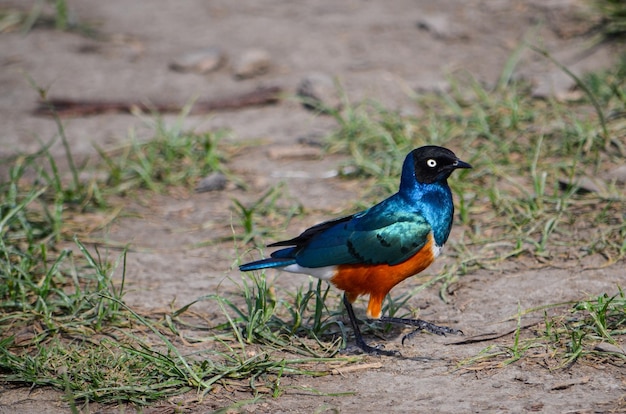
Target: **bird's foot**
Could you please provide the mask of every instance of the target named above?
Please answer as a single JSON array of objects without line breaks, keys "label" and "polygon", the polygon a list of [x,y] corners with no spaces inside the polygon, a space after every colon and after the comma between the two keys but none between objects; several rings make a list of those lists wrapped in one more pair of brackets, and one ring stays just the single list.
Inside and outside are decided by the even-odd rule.
[{"label": "bird's foot", "polygon": [[426,331],[436,335],[445,336],[448,334],[463,335],[463,331],[448,327],[436,325],[432,323],[419,319],[396,318],[392,317],[381,317],[380,320],[382,322],[407,325],[416,327],[415,330],[403,336],[402,341],[402,345],[404,345],[405,341],[410,339],[418,333],[422,331]]}]

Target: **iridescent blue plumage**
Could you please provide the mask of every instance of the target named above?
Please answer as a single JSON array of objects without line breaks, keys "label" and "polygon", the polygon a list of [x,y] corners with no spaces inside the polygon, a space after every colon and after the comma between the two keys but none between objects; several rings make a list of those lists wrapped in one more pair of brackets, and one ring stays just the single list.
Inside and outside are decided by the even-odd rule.
[{"label": "iridescent blue plumage", "polygon": [[[275,267],[283,267],[296,263],[302,267],[313,268],[346,264],[398,264],[411,257],[426,244],[428,235],[432,232],[437,246],[443,246],[449,236],[454,209],[452,195],[447,183],[447,178],[454,169],[470,167],[449,151],[440,147],[428,146],[414,150],[406,158],[403,165],[399,191],[395,194],[369,209],[355,214],[319,224],[307,230],[296,238],[270,245],[270,247],[293,246],[273,252],[270,258],[243,265],[240,269],[244,271]],[[423,164],[429,161],[437,163],[433,167]]]}]

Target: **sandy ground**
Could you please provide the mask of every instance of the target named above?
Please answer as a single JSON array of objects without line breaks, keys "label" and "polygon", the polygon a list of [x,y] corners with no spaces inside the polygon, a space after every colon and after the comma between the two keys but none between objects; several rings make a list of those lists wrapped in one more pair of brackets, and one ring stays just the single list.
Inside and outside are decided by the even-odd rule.
[{"label": "sandy ground", "polygon": [[[455,1],[398,0],[391,2],[356,0],[297,3],[273,0],[96,1],[69,1],[71,11],[81,21],[95,25],[108,39],[99,42],[77,34],[36,28],[25,36],[15,32],[0,34],[0,156],[36,149],[56,134],[53,120],[31,115],[38,98],[26,75],[54,97],[184,103],[250,91],[260,86],[278,86],[292,95],[303,78],[314,72],[339,80],[352,101],[370,97],[393,109],[416,112],[409,96],[416,91],[445,88],[447,75],[464,70],[490,85],[496,82],[506,61],[527,35],[539,42],[576,72],[607,67],[615,56],[611,49],[603,47],[581,55],[586,40],[578,36],[589,24],[581,2],[572,0],[481,0]],[[249,180],[252,189],[155,197],[150,207],[133,206],[143,215],[118,221],[102,236],[112,241],[136,246],[129,258],[127,302],[147,308],[187,303],[202,293],[229,291],[228,277],[239,277],[232,267],[237,255],[231,243],[194,249],[191,245],[231,234],[231,198],[254,200],[274,182],[285,181],[288,194],[307,208],[325,213],[294,221],[289,235],[351,206],[358,193],[355,184],[326,177],[340,165],[341,157],[271,158],[271,150],[297,144],[300,138],[326,135],[335,125],[331,119],[311,113],[292,100],[275,105],[187,117],[183,125],[201,130],[229,128],[235,141],[259,140],[261,145],[232,159],[229,168]],[[421,335],[401,350],[404,358],[368,357],[382,367],[333,377],[285,379],[290,387],[279,399],[267,399],[253,407],[251,412],[547,412],[600,412],[625,409],[626,375],[622,369],[578,364],[570,369],[552,371],[527,361],[499,369],[473,372],[454,370],[455,362],[477,354],[486,344],[452,345],[457,339]],[[434,287],[414,298],[422,317],[462,328],[467,335],[507,331],[514,323],[497,323],[523,308],[576,299],[614,290],[623,279],[623,263],[601,269],[579,270],[570,264],[538,270],[530,263],[516,263],[504,271],[480,271],[462,278],[448,304],[441,302]],[[81,159],[95,154],[94,143],[108,149],[127,140],[131,128],[139,138],[149,138],[152,128],[137,117],[120,113],[67,119],[65,128],[75,156]],[[12,389],[0,391],[0,412],[67,412],[56,391]],[[530,52],[524,52],[516,74],[536,81],[539,93],[567,93],[567,84],[555,69]],[[228,57],[227,64],[205,75],[172,71],[168,65],[183,55],[207,47],[219,47]],[[268,51],[272,65],[267,73],[241,81],[232,75],[238,58],[251,48]],[[276,283],[287,288],[309,282],[303,276],[281,277]],[[320,396],[297,390],[310,387],[329,393],[350,392],[342,397]],[[201,412],[220,405],[210,400],[194,407]],[[400,349],[400,337],[388,339],[387,348]],[[0,5],[26,6],[27,1],[3,1]],[[115,407],[91,407],[98,412],[120,411]],[[446,262],[445,257],[428,272],[436,273]],[[62,147],[56,144],[51,151],[61,159]],[[166,122],[175,123],[176,116],[166,116]]]}]

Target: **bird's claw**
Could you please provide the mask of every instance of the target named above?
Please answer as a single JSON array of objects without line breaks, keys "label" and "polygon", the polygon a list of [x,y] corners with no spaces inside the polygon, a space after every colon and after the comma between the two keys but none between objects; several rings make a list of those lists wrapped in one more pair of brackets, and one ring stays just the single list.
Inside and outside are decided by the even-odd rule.
[{"label": "bird's claw", "polygon": [[383,317],[379,320],[383,322],[397,324],[408,325],[416,327],[415,330],[403,336],[402,341],[403,346],[405,341],[410,339],[419,332],[426,331],[436,335],[445,336],[448,334],[463,335],[463,332],[460,330],[443,326],[439,326],[429,322],[419,319],[412,319],[389,317]]},{"label": "bird's claw", "polygon": [[444,326],[440,326],[427,322],[421,321],[425,323],[408,334],[404,335],[401,342],[404,347],[405,340],[409,340],[418,333],[422,331],[426,331],[436,335],[445,336],[448,334],[460,335],[464,335],[463,331],[456,329]]}]

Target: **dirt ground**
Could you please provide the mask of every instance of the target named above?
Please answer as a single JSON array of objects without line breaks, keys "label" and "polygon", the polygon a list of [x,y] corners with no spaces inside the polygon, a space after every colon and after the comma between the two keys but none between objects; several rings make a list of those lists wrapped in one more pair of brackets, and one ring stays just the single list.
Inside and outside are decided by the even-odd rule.
[{"label": "dirt ground", "polygon": [[[416,112],[409,96],[416,91],[446,88],[446,75],[464,70],[490,85],[496,82],[508,58],[528,35],[576,72],[607,67],[616,56],[609,46],[582,53],[587,39],[580,36],[591,24],[581,0],[440,0],[396,0],[392,2],[360,0],[292,2],[273,0],[195,0],[171,1],[79,0],[67,2],[77,20],[95,25],[108,38],[98,41],[77,34],[36,28],[26,35],[14,32],[0,34],[0,156],[36,149],[56,133],[53,120],[31,115],[38,96],[24,76],[28,75],[52,97],[180,103],[247,92],[261,86],[278,86],[291,95],[304,78],[313,72],[339,79],[352,101],[370,97],[393,109]],[[358,194],[358,184],[330,177],[343,160],[339,156],[297,158],[271,155],[276,148],[295,148],[301,138],[323,136],[335,126],[333,119],[315,115],[291,99],[279,104],[186,117],[184,127],[204,130],[227,127],[236,141],[257,140],[262,144],[230,161],[229,168],[250,183],[251,190],[157,196],[149,207],[134,206],[143,214],[116,222],[101,237],[134,247],[128,259],[126,301],[132,306],[155,308],[187,303],[200,295],[232,289],[228,277],[240,278],[233,268],[237,255],[232,243],[196,248],[198,243],[231,234],[232,198],[253,201],[275,182],[284,181],[289,195],[317,214],[294,220],[286,237],[350,207]],[[454,370],[455,362],[477,354],[486,344],[450,345],[459,339],[419,335],[402,349],[403,358],[367,357],[382,366],[339,376],[285,378],[286,392],[278,399],[268,398],[244,410],[252,412],[372,412],[513,412],[584,413],[626,410],[626,373],[618,368],[577,364],[570,369],[550,371],[538,364],[523,361],[500,369],[472,372]],[[623,265],[582,269],[574,262],[537,270],[534,263],[515,262],[504,271],[483,270],[461,278],[449,303],[440,301],[436,287],[425,291],[412,301],[423,310],[420,317],[463,329],[466,335],[507,331],[515,322],[499,323],[519,310],[614,291],[617,284],[624,285]],[[151,127],[133,115],[107,114],[67,119],[66,132],[77,159],[95,155],[94,143],[108,149],[126,140],[132,128],[138,137],[149,138]],[[59,393],[46,389],[0,390],[0,413],[67,412]],[[536,81],[538,94],[568,92],[569,85],[556,69],[529,51],[523,53],[516,74]],[[171,70],[169,64],[184,54],[215,46],[229,56],[226,64],[209,74],[183,73]],[[268,51],[271,65],[268,73],[239,80],[232,75],[238,58],[251,48]],[[309,283],[305,276],[281,275],[277,285],[288,287]],[[25,0],[2,0],[0,5],[28,8]],[[209,400],[193,406],[200,412],[216,407],[217,402]],[[300,391],[308,386],[324,393],[352,393],[334,397]],[[401,349],[400,337],[388,338],[387,349]],[[120,407],[90,407],[95,412],[120,412]],[[60,160],[64,151],[59,144],[51,150]],[[446,262],[445,256],[429,272],[435,274]],[[393,292],[412,287],[410,279]],[[451,238],[459,237],[459,229],[454,228]],[[173,124],[175,115],[165,117]]]}]

